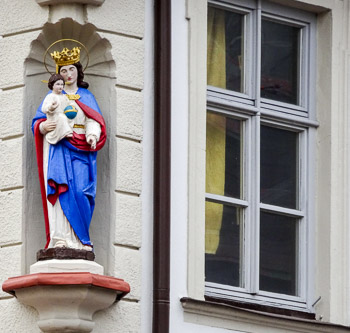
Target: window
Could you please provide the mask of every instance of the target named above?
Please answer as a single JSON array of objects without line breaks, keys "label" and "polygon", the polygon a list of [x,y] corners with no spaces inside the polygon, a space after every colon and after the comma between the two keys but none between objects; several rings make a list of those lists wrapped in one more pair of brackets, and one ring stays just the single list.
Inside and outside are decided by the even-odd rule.
[{"label": "window", "polygon": [[209,1],[208,13],[207,58],[207,106],[205,228],[205,295],[221,298],[255,302],[301,310],[310,310],[309,295],[310,226],[312,222],[312,158],[315,126],[313,70],[314,61],[315,17],[311,14],[262,1]]}]

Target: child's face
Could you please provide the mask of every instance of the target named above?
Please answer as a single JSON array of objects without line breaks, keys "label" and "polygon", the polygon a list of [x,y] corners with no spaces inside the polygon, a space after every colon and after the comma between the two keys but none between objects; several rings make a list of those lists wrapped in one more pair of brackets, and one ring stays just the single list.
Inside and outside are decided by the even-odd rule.
[{"label": "child's face", "polygon": [[59,80],[55,82],[53,86],[53,93],[54,91],[57,95],[58,94],[62,93],[62,91],[64,88],[64,84],[63,80]]}]

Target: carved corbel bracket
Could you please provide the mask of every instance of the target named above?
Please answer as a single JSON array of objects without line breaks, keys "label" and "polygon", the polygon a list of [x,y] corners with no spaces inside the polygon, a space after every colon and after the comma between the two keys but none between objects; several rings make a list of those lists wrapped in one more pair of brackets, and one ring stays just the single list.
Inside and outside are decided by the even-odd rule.
[{"label": "carved corbel bracket", "polygon": [[38,326],[44,332],[91,332],[95,324],[92,319],[95,312],[106,308],[130,292],[130,285],[123,280],[112,277],[88,272],[65,272],[63,273],[37,273],[10,278],[4,282],[2,287],[4,291],[16,296],[18,300],[24,304],[32,306],[38,311],[39,315]]}]

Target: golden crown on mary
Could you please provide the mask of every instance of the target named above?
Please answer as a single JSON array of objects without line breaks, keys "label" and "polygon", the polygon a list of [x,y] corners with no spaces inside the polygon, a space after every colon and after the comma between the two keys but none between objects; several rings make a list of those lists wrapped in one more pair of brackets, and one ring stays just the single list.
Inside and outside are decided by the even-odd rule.
[{"label": "golden crown on mary", "polygon": [[50,54],[53,60],[55,61],[56,65],[56,74],[58,71],[59,66],[63,66],[70,65],[76,63],[80,61],[80,47],[75,47],[71,50],[65,47],[61,52],[55,51],[51,53]]}]

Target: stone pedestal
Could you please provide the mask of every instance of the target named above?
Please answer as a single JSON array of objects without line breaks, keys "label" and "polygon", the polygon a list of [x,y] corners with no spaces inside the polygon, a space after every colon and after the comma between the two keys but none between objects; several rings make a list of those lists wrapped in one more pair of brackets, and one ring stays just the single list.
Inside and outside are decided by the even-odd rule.
[{"label": "stone pedestal", "polygon": [[92,319],[95,312],[106,308],[127,294],[130,290],[129,284],[123,280],[108,276],[103,275],[103,267],[92,261],[77,259],[52,259],[38,262],[31,266],[30,270],[31,274],[10,278],[3,283],[2,288],[4,291],[16,296],[18,300],[24,304],[32,306],[38,311],[39,315],[38,325],[43,332],[91,332],[95,324]]},{"label": "stone pedestal", "polygon": [[39,261],[34,264],[30,266],[30,274],[43,273],[62,273],[75,272],[73,273],[82,272],[89,272],[95,274],[104,275],[104,267],[92,261],[88,261],[80,259],[63,260],[55,259],[50,259],[52,260]]},{"label": "stone pedestal", "polygon": [[94,5],[98,6],[102,5],[105,0],[36,0],[37,3],[42,6],[49,5],[53,6],[51,5],[70,4],[75,4]]}]

